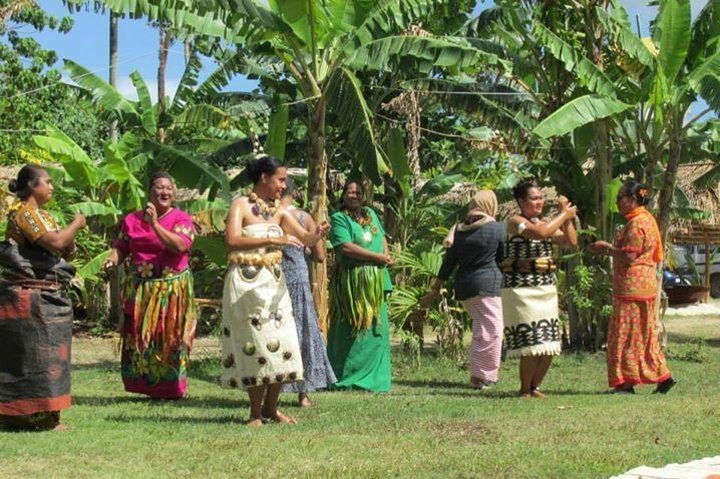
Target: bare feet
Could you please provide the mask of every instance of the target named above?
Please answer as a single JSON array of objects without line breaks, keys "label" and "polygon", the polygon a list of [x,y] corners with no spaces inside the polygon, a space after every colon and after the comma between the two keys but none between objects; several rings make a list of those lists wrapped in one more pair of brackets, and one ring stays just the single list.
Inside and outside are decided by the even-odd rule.
[{"label": "bare feet", "polygon": [[530,398],[532,397],[532,393],[529,391],[520,391],[519,396],[522,398]]},{"label": "bare feet", "polygon": [[300,407],[306,408],[313,407],[315,406],[315,402],[310,399],[308,395],[304,393],[300,393],[298,397],[298,402]]},{"label": "bare feet", "polygon": [[533,388],[530,393],[531,397],[541,399],[547,399],[547,396],[542,393],[538,388]]},{"label": "bare feet", "polygon": [[266,418],[270,420],[278,423],[292,425],[296,425],[297,421],[293,418],[282,413],[278,411],[275,411],[275,414],[265,415]]},{"label": "bare feet", "polygon": [[254,418],[256,419],[251,419],[247,422],[247,426],[251,427],[252,428],[259,428],[263,426],[263,424],[262,419],[258,418]]},{"label": "bare feet", "polygon": [[51,430],[58,431],[67,431],[71,429],[70,426],[69,426],[65,424],[58,424]]}]

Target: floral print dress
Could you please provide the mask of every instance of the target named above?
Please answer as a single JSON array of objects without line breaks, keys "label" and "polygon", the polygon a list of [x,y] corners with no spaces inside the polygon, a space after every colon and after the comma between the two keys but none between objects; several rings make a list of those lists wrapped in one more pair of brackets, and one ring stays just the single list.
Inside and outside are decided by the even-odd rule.
[{"label": "floral print dress", "polygon": [[187,250],[183,253],[175,253],[164,246],[148,222],[143,219],[144,212],[140,211],[127,215],[122,222],[120,237],[113,246],[129,258],[133,270],[128,275],[124,291],[124,322],[121,329],[122,343],[121,373],[126,391],[144,394],[158,398],[179,398],[185,396],[187,389],[187,361],[195,331],[197,316],[194,300],[192,275],[189,269],[189,250],[194,238],[194,227],[191,216],[181,210],[173,209],[158,219],[161,226],[178,235],[186,242]]},{"label": "floral print dress", "polygon": [[615,388],[622,388],[642,384],[659,383],[671,377],[658,337],[658,321],[656,305],[658,289],[656,270],[658,259],[662,257],[662,247],[654,218],[648,211],[641,207],[627,215],[628,222],[616,237],[615,246],[633,255],[634,259],[628,263],[618,260],[613,261],[613,315],[608,326],[607,361],[609,386]]}]

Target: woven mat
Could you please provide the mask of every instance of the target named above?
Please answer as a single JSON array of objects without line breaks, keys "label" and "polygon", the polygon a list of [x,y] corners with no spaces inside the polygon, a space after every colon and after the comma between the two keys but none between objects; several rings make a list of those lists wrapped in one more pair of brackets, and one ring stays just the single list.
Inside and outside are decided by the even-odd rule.
[{"label": "woven mat", "polygon": [[610,479],[720,479],[720,456],[706,458],[683,464],[670,464],[661,468],[656,468],[645,466],[640,466]]}]

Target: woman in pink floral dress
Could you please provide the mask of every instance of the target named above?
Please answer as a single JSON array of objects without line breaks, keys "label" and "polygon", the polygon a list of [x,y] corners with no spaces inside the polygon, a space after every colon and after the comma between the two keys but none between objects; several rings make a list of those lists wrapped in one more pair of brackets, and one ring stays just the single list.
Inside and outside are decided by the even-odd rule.
[{"label": "woman in pink floral dress", "polygon": [[121,327],[122,345],[121,372],[126,391],[144,394],[154,398],[177,399],[185,396],[187,389],[187,360],[194,336],[197,316],[193,293],[193,279],[189,267],[190,248],[194,237],[194,226],[190,215],[173,207],[175,186],[171,177],[166,172],[158,172],[151,178],[150,201],[144,210],[128,214],[122,221],[120,236],[105,263],[105,267],[111,267],[129,256],[133,271],[129,272],[124,293],[124,321]]}]

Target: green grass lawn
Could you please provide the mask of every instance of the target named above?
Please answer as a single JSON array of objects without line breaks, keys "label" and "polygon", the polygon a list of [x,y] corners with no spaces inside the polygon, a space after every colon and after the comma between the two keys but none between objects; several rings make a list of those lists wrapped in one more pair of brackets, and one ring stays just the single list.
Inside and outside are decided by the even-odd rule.
[{"label": "green grass lawn", "polygon": [[[112,340],[78,339],[74,344],[73,407],[62,416],[71,431],[34,433],[0,432],[0,478],[194,477],[212,478],[333,477],[383,478],[388,477],[469,477],[548,478],[607,477],[642,464],[656,466],[720,454],[718,400],[720,396],[720,319],[698,321],[670,320],[672,354],[690,358],[703,357],[704,363],[675,359],[669,364],[680,384],[667,396],[651,395],[652,386],[641,388],[635,396],[607,396],[604,355],[565,354],[554,363],[543,387],[547,400],[516,398],[516,360],[503,363],[501,384],[489,391],[478,392],[466,389],[467,372],[427,354],[420,369],[411,369],[397,352],[393,368],[393,389],[390,394],[348,393],[315,393],[317,407],[309,410],[295,408],[292,395],[283,395],[284,410],[299,419],[299,426],[270,425],[255,431],[242,425],[247,418],[247,399],[241,391],[222,390],[218,385],[219,362],[215,338],[198,341],[190,374],[190,399],[176,402],[155,402],[123,392]],[[694,336],[705,339],[700,354]]]}]

